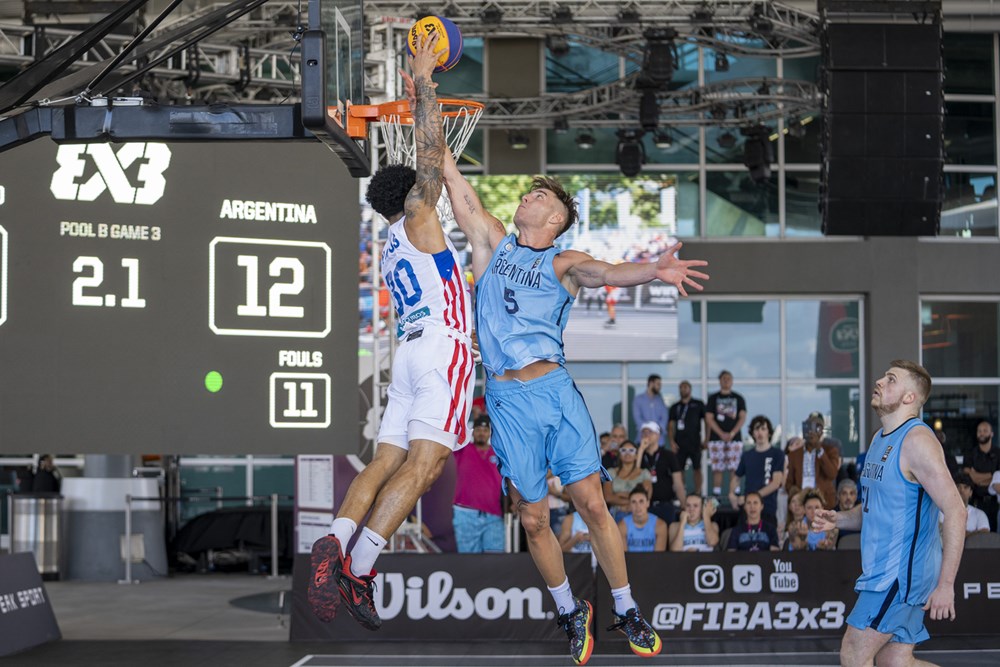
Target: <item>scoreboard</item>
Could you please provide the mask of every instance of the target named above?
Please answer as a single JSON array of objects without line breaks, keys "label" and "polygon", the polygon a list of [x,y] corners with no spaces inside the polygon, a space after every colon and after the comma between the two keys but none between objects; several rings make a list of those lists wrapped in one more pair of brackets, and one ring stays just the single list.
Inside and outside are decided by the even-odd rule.
[{"label": "scoreboard", "polygon": [[55,144],[43,139],[0,154],[0,452],[270,454],[355,453],[358,440],[358,308],[359,189],[341,162],[320,144],[200,143]]}]

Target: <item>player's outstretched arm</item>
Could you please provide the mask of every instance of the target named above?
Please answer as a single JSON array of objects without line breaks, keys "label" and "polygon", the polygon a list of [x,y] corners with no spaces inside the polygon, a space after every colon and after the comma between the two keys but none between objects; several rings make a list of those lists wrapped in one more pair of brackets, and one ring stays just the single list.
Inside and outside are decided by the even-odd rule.
[{"label": "player's outstretched arm", "polygon": [[413,78],[415,103],[413,108],[414,136],[416,147],[416,180],[408,195],[404,204],[407,234],[418,249],[425,252],[439,252],[447,248],[436,209],[443,187],[443,158],[446,151],[440,109],[431,75],[437,61],[436,49],[439,38],[438,33],[434,32],[421,37],[410,62]]},{"label": "player's outstretched arm", "polygon": [[683,244],[678,242],[666,250],[655,263],[623,263],[614,265],[595,259],[584,253],[571,250],[560,254],[572,263],[565,274],[579,287],[600,287],[604,286],[627,287],[648,283],[655,279],[675,285],[683,296],[687,296],[686,286],[699,291],[704,288],[695,279],[708,280],[709,276],[693,267],[708,266],[705,260],[681,260],[675,256]]},{"label": "player's outstretched arm", "polygon": [[[474,274],[478,277],[486,267],[495,248],[506,234],[503,223],[484,208],[476,192],[459,170],[450,151],[446,146],[443,157],[443,178],[457,223],[472,245]],[[414,80],[405,71],[399,70],[411,108],[415,108],[416,100],[416,88]]]},{"label": "player's outstretched arm", "polygon": [[908,471],[925,490],[943,514],[942,535],[943,550],[941,567],[938,583],[924,607],[929,612],[932,620],[955,619],[954,597],[954,585],[964,545],[967,515],[964,503],[948,470],[940,444],[928,429],[917,428],[910,431],[906,436],[900,462],[904,475]]}]

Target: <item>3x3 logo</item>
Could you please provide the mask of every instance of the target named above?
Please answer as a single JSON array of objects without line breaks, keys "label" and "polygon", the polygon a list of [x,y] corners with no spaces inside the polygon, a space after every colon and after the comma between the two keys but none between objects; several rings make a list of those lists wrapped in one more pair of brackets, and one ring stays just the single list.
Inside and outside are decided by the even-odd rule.
[{"label": "3x3 logo", "polygon": [[[56,158],[59,166],[52,178],[50,189],[55,198],[61,200],[94,201],[107,189],[116,203],[151,205],[157,202],[164,194],[166,182],[163,174],[170,165],[171,151],[165,143],[126,143],[117,152],[108,144],[64,145],[59,147]],[[138,160],[146,160],[137,167],[138,187],[133,186],[126,173]],[[78,182],[85,176],[90,160],[98,169],[83,183]]]}]

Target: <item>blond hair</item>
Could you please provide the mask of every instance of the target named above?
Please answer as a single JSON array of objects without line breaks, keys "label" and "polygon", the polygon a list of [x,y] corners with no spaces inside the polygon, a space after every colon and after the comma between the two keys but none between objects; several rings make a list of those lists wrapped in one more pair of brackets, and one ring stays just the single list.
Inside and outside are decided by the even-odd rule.
[{"label": "blond hair", "polygon": [[920,365],[912,361],[898,359],[900,360],[893,360],[890,364],[890,368],[899,368],[908,372],[913,381],[917,393],[919,406],[923,405],[929,397],[932,385],[932,380],[930,375],[926,369]]}]

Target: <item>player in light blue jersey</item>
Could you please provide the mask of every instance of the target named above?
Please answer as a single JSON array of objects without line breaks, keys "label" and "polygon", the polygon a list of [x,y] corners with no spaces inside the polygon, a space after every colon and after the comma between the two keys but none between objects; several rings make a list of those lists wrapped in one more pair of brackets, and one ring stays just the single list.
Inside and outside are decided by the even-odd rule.
[{"label": "player in light blue jersey", "polygon": [[549,527],[546,474],[548,468],[562,481],[589,530],[595,554],[610,583],[615,603],[614,628],[626,634],[633,652],[646,658],[659,654],[661,641],[639,612],[629,588],[621,536],[605,504],[600,481],[609,477],[602,466],[594,426],[582,397],[564,367],[563,333],[572,303],[581,287],[636,286],[656,279],[675,285],[683,296],[687,288],[702,289],[696,280],[709,277],[693,268],[706,265],[705,261],[677,259],[678,242],[653,263],[625,263],[612,265],[575,250],[558,250],[553,242],[576,221],[576,203],[555,179],[536,178],[514,214],[513,222],[518,234],[508,234],[502,222],[484,210],[477,194],[446,155],[445,182],[458,224],[470,240],[476,289],[476,328],[486,376],[486,401],[494,429],[494,447],[500,460],[506,489],[520,513],[532,557],[556,600],[560,624],[569,635],[572,658],[580,665],[589,659],[593,644],[591,603],[576,599],[570,590],[558,541]]},{"label": "player in light blue jersey", "polygon": [[[857,581],[858,602],[847,619],[848,627],[841,646],[841,665],[870,667],[876,658],[879,666],[926,665],[930,663],[914,660],[914,645],[930,637],[923,623],[924,611],[929,611],[932,620],[955,619],[954,585],[964,544],[966,517],[964,505],[946,465],[942,448],[931,430],[918,416],[930,393],[931,378],[925,369],[912,361],[896,360],[875,384],[870,404],[881,419],[882,429],[872,438],[861,475],[861,490],[858,504],[848,511],[817,510],[811,529],[818,532],[837,528],[861,531],[862,574]],[[938,527],[939,510],[944,518],[940,535]]]}]

